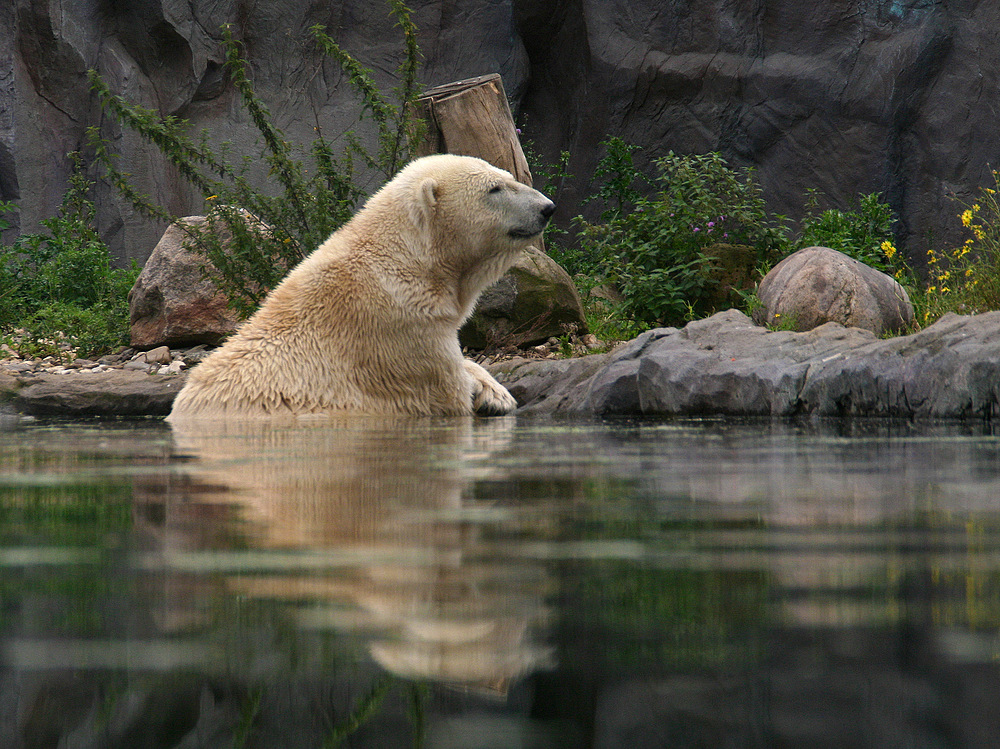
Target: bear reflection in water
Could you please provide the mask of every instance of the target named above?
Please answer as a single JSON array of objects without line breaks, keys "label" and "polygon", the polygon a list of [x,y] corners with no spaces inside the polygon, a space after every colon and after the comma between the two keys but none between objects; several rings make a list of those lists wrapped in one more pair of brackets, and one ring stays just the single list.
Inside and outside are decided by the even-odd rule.
[{"label": "bear reflection in water", "polygon": [[254,421],[223,421],[210,428],[203,422],[188,430],[176,423],[173,428],[177,450],[187,461],[188,488],[166,515],[171,519],[158,544],[166,553],[215,548],[233,542],[209,538],[199,518],[184,518],[185,512],[235,515],[252,548],[274,552],[307,552],[332,561],[325,570],[296,574],[227,576],[225,586],[242,595],[307,603],[305,627],[361,628],[368,638],[368,651],[383,667],[400,676],[436,680],[503,694],[510,680],[545,666],[551,658],[547,649],[532,642],[532,631],[543,622],[546,577],[539,565],[500,556],[482,536],[483,525],[475,519],[487,506],[469,497],[480,457],[503,449],[511,426],[508,419],[489,420],[346,416],[282,426]]}]

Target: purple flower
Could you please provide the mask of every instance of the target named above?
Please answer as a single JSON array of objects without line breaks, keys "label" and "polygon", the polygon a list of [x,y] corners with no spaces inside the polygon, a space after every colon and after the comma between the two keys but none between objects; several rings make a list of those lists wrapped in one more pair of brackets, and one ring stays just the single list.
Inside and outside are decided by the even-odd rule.
[{"label": "purple flower", "polygon": [[706,225],[710,228],[711,228],[715,226],[715,222],[711,221]]},{"label": "purple flower", "polygon": [[516,132],[519,136],[522,132],[520,128],[516,128]]},{"label": "purple flower", "polygon": [[693,232],[699,232],[700,230],[700,228],[698,227],[694,227],[693,230]]}]

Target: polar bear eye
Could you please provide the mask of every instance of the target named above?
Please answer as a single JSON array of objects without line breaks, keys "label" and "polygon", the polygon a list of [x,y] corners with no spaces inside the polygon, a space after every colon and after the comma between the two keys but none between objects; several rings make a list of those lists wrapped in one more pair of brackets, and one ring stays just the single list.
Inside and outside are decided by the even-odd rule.
[{"label": "polar bear eye", "polygon": [[489,194],[496,194],[500,192],[502,188],[501,185],[495,185],[488,190]]}]

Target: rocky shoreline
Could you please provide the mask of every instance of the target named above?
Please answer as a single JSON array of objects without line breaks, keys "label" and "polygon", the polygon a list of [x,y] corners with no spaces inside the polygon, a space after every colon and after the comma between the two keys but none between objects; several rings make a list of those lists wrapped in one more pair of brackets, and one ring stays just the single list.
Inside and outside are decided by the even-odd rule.
[{"label": "rocky shoreline", "polygon": [[774,331],[758,326],[737,310],[729,310],[683,327],[650,330],[611,354],[556,362],[509,361],[493,366],[493,375],[510,389],[525,413],[554,413],[598,415],[715,416],[864,416],[941,419],[993,419],[1000,402],[1000,311],[973,316],[946,315],[928,328],[912,335],[881,339],[867,331],[829,323],[807,332]]},{"label": "rocky shoreline", "polygon": [[185,371],[199,362],[209,351],[205,345],[172,350],[165,346],[146,351],[126,350],[100,358],[96,361],[74,357],[71,351],[65,349],[60,357],[50,356],[25,360],[5,350],[6,357],[0,361],[0,407],[3,411],[38,416],[86,417],[91,416],[140,417],[166,415],[185,380]]},{"label": "rocky shoreline", "polygon": [[[525,414],[700,416],[862,416],[990,420],[1000,413],[1000,311],[973,316],[948,315],[926,329],[911,335],[880,340],[868,331],[829,323],[807,332],[775,331],[759,326],[737,310],[729,310],[683,327],[653,329],[609,353],[567,358],[511,358],[486,366],[513,393]],[[40,416],[165,416],[185,379],[185,369],[205,353],[201,349],[124,352],[114,361],[59,363],[0,361],[0,401],[5,411]]]}]

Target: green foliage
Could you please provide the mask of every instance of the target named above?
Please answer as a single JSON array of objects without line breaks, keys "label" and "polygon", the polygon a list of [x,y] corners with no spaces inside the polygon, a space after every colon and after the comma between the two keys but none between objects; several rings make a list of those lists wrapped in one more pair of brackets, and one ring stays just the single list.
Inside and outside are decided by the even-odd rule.
[{"label": "green foliage", "polygon": [[[535,151],[533,142],[527,140],[522,143],[522,151],[528,164],[532,179],[533,187],[558,203],[558,194],[565,182],[572,179],[572,175],[567,171],[570,155],[569,151],[562,151],[556,163],[547,162]],[[543,234],[546,253],[569,272],[573,266],[573,247],[565,241],[568,232],[553,221],[548,224]]]},{"label": "green foliage", "polygon": [[996,198],[1000,191],[1000,172],[992,169],[993,187],[980,187],[976,197],[971,203],[958,202],[964,209],[958,216],[968,237],[960,247],[944,251],[929,250],[927,254],[927,275],[925,283],[910,291],[917,323],[926,326],[947,313],[971,314],[1000,309],[1000,201]]},{"label": "green foliage", "polygon": [[[576,270],[614,284],[625,298],[621,312],[638,324],[676,324],[711,310],[711,295],[719,267],[711,248],[723,244],[753,247],[757,263],[771,261],[788,248],[786,232],[781,220],[772,218],[766,210],[761,192],[751,173],[733,170],[718,153],[684,156],[671,153],[655,162],[658,172],[652,183],[656,189],[650,198],[636,197],[632,186],[643,179],[632,164],[630,147],[613,140],[607,143],[608,152],[598,171],[609,179],[599,193],[607,205],[601,224],[590,224],[578,218],[582,262]],[[627,213],[620,209],[634,200],[634,210]]]},{"label": "green foliage", "polygon": [[[248,317],[268,293],[305,256],[351,217],[364,194],[355,184],[355,160],[391,177],[407,160],[421,134],[407,117],[419,93],[416,77],[420,57],[409,9],[399,0],[387,0],[404,38],[405,58],[396,72],[400,82],[394,93],[397,101],[391,104],[374,83],[373,74],[337,45],[320,25],[310,28],[312,41],[341,66],[378,129],[378,149],[372,154],[353,133],[347,136],[347,146],[338,156],[318,126],[315,139],[308,148],[293,146],[275,123],[265,103],[255,94],[242,45],[227,26],[222,31],[226,70],[250,119],[260,135],[261,157],[274,184],[258,186],[247,176],[255,160],[247,156],[238,165],[230,165],[225,145],[218,153],[209,146],[207,133],[196,139],[191,136],[189,122],[129,103],[114,93],[94,70],[87,75],[103,107],[125,126],[156,146],[184,179],[205,198],[212,219],[199,227],[180,226],[187,232],[189,246],[206,257],[205,274],[226,294],[235,310]],[[176,218],[135,189],[96,128],[90,130],[90,142],[114,187],[143,214],[169,223]]]},{"label": "green foliage", "polygon": [[601,222],[607,222],[625,214],[627,210],[638,204],[643,197],[638,186],[648,186],[651,182],[635,167],[633,154],[639,147],[629,144],[617,137],[612,137],[602,143],[606,151],[605,155],[598,164],[593,176],[600,184],[596,197],[603,201],[605,208],[600,217]]},{"label": "green foliage", "polygon": [[387,177],[394,175],[406,162],[423,135],[420,128],[410,121],[408,114],[420,93],[417,77],[421,55],[416,40],[416,27],[412,22],[410,9],[399,0],[388,0],[390,11],[402,32],[405,52],[403,61],[396,71],[399,83],[395,89],[396,105],[391,104],[381,93],[374,81],[372,71],[364,67],[325,33],[325,28],[320,25],[313,26],[310,30],[319,46],[341,66],[359,97],[364,111],[369,111],[378,129],[378,152],[373,156],[353,138],[352,147],[370,166],[379,170]]},{"label": "green foliage", "polygon": [[910,276],[910,270],[894,247],[892,226],[897,222],[890,206],[882,202],[880,194],[874,193],[860,196],[856,209],[845,211],[830,209],[817,213],[818,199],[816,191],[810,191],[807,203],[807,213],[802,222],[801,234],[795,245],[796,249],[813,246],[824,246],[841,252],[887,274],[902,280]]},{"label": "green foliage", "polygon": [[[8,346],[27,355],[59,353],[60,332],[68,336],[67,342],[81,355],[90,355],[110,350],[126,341],[128,333],[127,295],[139,272],[135,266],[125,270],[112,268],[109,251],[93,226],[93,203],[87,198],[91,184],[84,176],[79,154],[69,154],[75,166],[58,216],[40,222],[46,231],[21,235],[11,246],[0,246],[0,333]],[[9,203],[0,203],[0,214],[8,214],[16,209]]]}]

